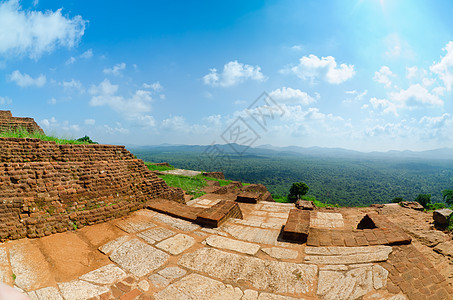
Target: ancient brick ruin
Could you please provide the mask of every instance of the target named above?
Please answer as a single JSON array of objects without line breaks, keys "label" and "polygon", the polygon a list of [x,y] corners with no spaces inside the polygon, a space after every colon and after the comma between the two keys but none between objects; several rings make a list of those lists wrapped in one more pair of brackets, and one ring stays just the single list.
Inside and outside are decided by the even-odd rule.
[{"label": "ancient brick ruin", "polygon": [[13,117],[11,111],[0,111],[0,132],[7,131],[14,131],[20,129],[24,129],[30,133],[35,132],[44,133],[42,129],[36,123],[33,118]]},{"label": "ancient brick ruin", "polygon": [[[44,141],[38,139],[0,138],[0,240],[13,239],[25,237],[39,237],[105,221],[125,215],[131,211],[143,208],[147,201],[157,198],[162,198],[184,203],[183,190],[168,187],[164,181],[148,170],[142,161],[136,158],[122,146],[104,145],[59,145],[54,142]],[[25,118],[3,118],[10,120],[20,120],[16,125],[30,124],[29,129],[41,130],[32,119],[26,118],[27,122],[20,122]],[[2,116],[7,116],[9,112],[2,112]],[[0,126],[7,126],[5,122]],[[11,127],[16,126],[9,122]]]}]

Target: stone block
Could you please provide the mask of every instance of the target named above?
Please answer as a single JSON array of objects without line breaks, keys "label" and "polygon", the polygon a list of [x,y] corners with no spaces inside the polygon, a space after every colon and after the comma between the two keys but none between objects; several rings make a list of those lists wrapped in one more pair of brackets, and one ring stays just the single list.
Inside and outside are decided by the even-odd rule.
[{"label": "stone block", "polygon": [[440,226],[444,226],[444,227],[448,225],[450,216],[452,215],[453,211],[449,209],[445,208],[443,209],[435,210],[433,213],[433,217],[435,225]]}]

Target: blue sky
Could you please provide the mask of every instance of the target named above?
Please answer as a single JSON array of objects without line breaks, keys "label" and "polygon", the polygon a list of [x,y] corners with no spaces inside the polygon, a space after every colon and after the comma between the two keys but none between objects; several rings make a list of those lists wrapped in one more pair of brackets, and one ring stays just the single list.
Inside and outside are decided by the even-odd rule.
[{"label": "blue sky", "polygon": [[149,145],[165,143],[178,144],[205,144],[235,142],[246,145],[307,146],[339,147],[364,151],[421,150],[453,146],[453,18],[453,2],[412,0],[266,1],[48,1],[43,0],[25,1],[0,1],[0,109],[10,109],[15,116],[32,116],[47,133],[63,137],[80,137],[86,135],[102,143]]}]

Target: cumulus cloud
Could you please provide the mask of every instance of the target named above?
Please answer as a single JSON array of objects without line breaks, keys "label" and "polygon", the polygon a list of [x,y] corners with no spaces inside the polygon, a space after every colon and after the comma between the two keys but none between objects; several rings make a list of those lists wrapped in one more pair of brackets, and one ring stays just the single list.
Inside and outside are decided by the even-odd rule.
[{"label": "cumulus cloud", "polygon": [[[370,103],[371,105],[374,109],[378,109],[383,111],[383,113],[392,113],[396,116],[398,116],[398,111],[397,113],[398,108],[396,104],[386,99],[378,99],[374,97],[370,99]],[[364,104],[363,108],[367,108],[369,106],[365,106]]]},{"label": "cumulus cloud", "polygon": [[[89,49],[81,54],[78,58],[87,59],[91,58],[93,55],[92,49]],[[73,64],[78,59],[75,57],[70,57],[66,62],[66,64]]]},{"label": "cumulus cloud", "polygon": [[367,95],[368,91],[369,90],[365,90],[362,92],[360,92],[356,90],[352,90],[350,91],[346,91],[345,93],[350,96],[346,99],[342,101],[343,104],[347,104],[351,103],[358,102],[362,101],[365,96]]},{"label": "cumulus cloud", "polygon": [[260,66],[253,66],[246,64],[240,63],[237,61],[231,61],[224,65],[223,71],[219,74],[216,69],[210,69],[210,73],[204,76],[203,80],[206,85],[226,87],[233,86],[238,84],[248,79],[258,81],[265,81],[266,77],[262,74]]},{"label": "cumulus cloud", "polygon": [[309,80],[313,81],[318,78],[326,81],[332,84],[339,84],[344,82],[352,78],[355,74],[354,66],[350,65],[342,64],[339,67],[334,57],[330,56],[319,58],[315,55],[311,54],[308,56],[304,56],[299,60],[299,64],[295,66],[287,68],[282,70],[283,73],[292,73],[304,80]]},{"label": "cumulus cloud", "polygon": [[84,122],[84,124],[90,126],[94,126],[96,122],[95,119],[86,119]]},{"label": "cumulus cloud", "polygon": [[39,124],[45,131],[52,132],[61,132],[65,134],[79,134],[80,130],[80,125],[76,124],[70,124],[69,121],[61,121],[63,122],[58,121],[55,117],[51,117],[50,119],[44,119],[39,122]]},{"label": "cumulus cloud", "polygon": [[60,83],[59,84],[66,90],[64,91],[72,90],[76,90],[83,94],[84,90],[82,83],[80,81],[72,79],[71,81],[63,81]]},{"label": "cumulus cloud", "polygon": [[61,10],[41,12],[42,11],[24,11],[20,5],[18,0],[10,0],[5,2],[0,2],[0,54],[13,55],[27,55],[32,58],[39,58],[43,53],[53,51],[57,46],[61,46],[71,48],[78,44],[84,33],[86,21],[80,16],[76,16],[72,19],[62,15]]},{"label": "cumulus cloud", "polygon": [[385,66],[382,66],[379,71],[375,72],[375,74],[373,79],[377,82],[384,84],[385,88],[390,88],[392,84],[391,77],[396,77],[396,75],[391,71],[389,67]]},{"label": "cumulus cloud", "polygon": [[126,68],[126,64],[124,62],[116,65],[111,68],[106,68],[102,71],[106,74],[111,75],[118,76],[122,73],[120,72]]},{"label": "cumulus cloud", "polygon": [[412,85],[406,90],[402,89],[398,92],[394,92],[389,94],[391,99],[396,102],[401,103],[408,106],[414,106],[417,104],[427,104],[435,106],[441,106],[445,103],[436,95],[431,94],[427,89],[419,84]]},{"label": "cumulus cloud", "polygon": [[152,99],[150,91],[141,90],[137,90],[131,97],[127,98],[117,95],[119,86],[111,84],[109,80],[106,79],[98,85],[94,85],[90,88],[89,92],[92,96],[89,104],[92,106],[106,106],[123,115],[127,119],[136,122],[136,124],[146,126],[154,126],[155,123],[153,117],[146,114],[151,111],[151,105]]},{"label": "cumulus cloud", "polygon": [[312,103],[316,101],[316,100],[305,92],[302,92],[302,91],[298,89],[294,89],[287,87],[282,87],[282,88],[274,90],[269,93],[269,96],[276,101],[280,103],[294,104],[298,104],[307,105]]},{"label": "cumulus cloud", "polygon": [[163,86],[159,83],[161,82],[156,82],[149,84],[145,83],[143,84],[143,88],[150,89],[152,89],[154,91],[161,91],[163,90]]},{"label": "cumulus cloud", "polygon": [[440,62],[434,64],[430,67],[430,71],[438,75],[443,82],[447,91],[451,91],[453,83],[453,75],[452,71],[453,65],[453,41],[449,41],[443,51],[446,51],[446,55],[441,58]]},{"label": "cumulus cloud", "polygon": [[410,80],[415,78],[417,77],[418,67],[416,66],[412,66],[414,67],[406,67],[406,69],[407,73],[406,78]]},{"label": "cumulus cloud", "polygon": [[14,82],[21,87],[28,87],[30,86],[41,87],[45,84],[47,80],[45,75],[41,74],[36,78],[33,78],[29,75],[24,73],[24,74],[17,70],[16,70],[10,74],[9,79]]},{"label": "cumulus cloud", "polygon": [[12,102],[12,100],[8,97],[4,97],[0,96],[0,105],[11,104]]}]

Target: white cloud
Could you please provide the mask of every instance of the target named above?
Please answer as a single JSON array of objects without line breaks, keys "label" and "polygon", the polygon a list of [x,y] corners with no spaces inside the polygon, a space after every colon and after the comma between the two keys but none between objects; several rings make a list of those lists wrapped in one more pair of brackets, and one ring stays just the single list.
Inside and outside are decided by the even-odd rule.
[{"label": "white cloud", "polygon": [[124,62],[116,65],[111,68],[106,68],[102,71],[106,74],[117,76],[118,76],[122,73],[120,72],[126,68],[126,64]]},{"label": "white cloud", "polygon": [[15,55],[27,55],[32,58],[38,58],[45,52],[52,52],[57,46],[72,47],[77,45],[84,33],[86,21],[80,16],[76,16],[71,19],[63,16],[60,9],[54,12],[49,10],[45,12],[37,11],[24,11],[20,5],[18,0],[11,0],[0,3],[0,54]]},{"label": "white cloud", "polygon": [[396,75],[391,71],[389,67],[385,66],[382,66],[379,71],[375,72],[375,74],[373,79],[377,82],[384,84],[385,88],[390,88],[392,84],[391,77],[396,77]]},{"label": "white cloud", "polygon": [[317,100],[310,96],[306,93],[298,89],[294,89],[287,87],[282,87],[281,89],[277,89],[269,93],[269,96],[276,101],[280,103],[294,104],[298,104],[307,105],[312,103],[316,101]]},{"label": "white cloud", "polygon": [[68,65],[70,64],[73,64],[76,60],[76,58],[75,57],[71,57],[64,63]]},{"label": "white cloud", "polygon": [[12,102],[12,100],[8,97],[1,97],[0,95],[0,105],[11,104]]},{"label": "white cloud", "polygon": [[94,126],[96,122],[95,119],[86,119],[84,122],[84,124],[90,126]]},{"label": "white cloud", "polygon": [[303,50],[303,46],[301,45],[293,45],[291,48],[291,50],[297,51],[301,51]]},{"label": "white cloud", "polygon": [[92,95],[92,97],[89,103],[92,106],[107,106],[124,116],[128,120],[136,122],[137,125],[150,126],[155,124],[154,119],[146,114],[146,113],[151,111],[151,105],[152,99],[150,91],[140,90],[136,90],[134,94],[131,97],[127,98],[117,95],[119,86],[111,84],[109,80],[106,79],[97,86],[93,85],[88,92]]},{"label": "white cloud", "polygon": [[398,103],[404,104],[406,106],[414,106],[417,104],[427,104],[435,106],[441,106],[445,103],[436,95],[431,94],[427,89],[419,84],[413,84],[407,90],[402,89],[398,92],[394,92],[390,93],[390,99]]},{"label": "white cloud", "polygon": [[352,78],[355,74],[354,65],[350,65],[342,64],[338,67],[334,57],[330,56],[319,58],[315,55],[311,54],[308,56],[303,56],[300,60],[298,65],[282,70],[282,72],[287,73],[293,73],[300,78],[304,80],[308,79],[312,81],[316,79],[316,78],[320,78],[332,84],[339,84],[344,82]]},{"label": "white cloud", "polygon": [[44,119],[39,122],[39,125],[47,132],[64,134],[65,136],[70,135],[75,135],[79,134],[80,130],[80,126],[77,124],[70,124],[69,121],[65,121],[61,122],[56,119],[55,117],[51,117],[50,119]]},{"label": "white cloud", "polygon": [[116,127],[112,127],[108,125],[104,125],[103,127],[105,131],[109,134],[128,134],[129,132],[129,130],[123,127],[122,127],[121,123],[117,122],[116,125]]},{"label": "white cloud", "polygon": [[418,67],[416,66],[412,66],[414,67],[406,67],[406,69],[407,73],[406,78],[410,80],[415,78],[417,77]]},{"label": "white cloud", "polygon": [[[383,111],[385,113],[392,113],[396,116],[398,116],[398,111],[397,113],[398,108],[396,104],[386,99],[378,99],[374,97],[370,99],[371,106],[375,109],[379,109]],[[364,104],[363,108],[367,108],[369,106],[365,106]]]},{"label": "white cloud", "polygon": [[80,81],[72,79],[71,81],[64,81],[60,83],[59,84],[64,87],[65,90],[76,90],[83,94],[84,90],[82,83]]},{"label": "white cloud", "polygon": [[203,77],[204,82],[206,85],[226,87],[233,86],[242,82],[248,79],[258,81],[265,81],[266,77],[261,73],[261,68],[258,66],[253,66],[241,63],[237,61],[231,61],[224,65],[223,72],[219,74],[216,69],[210,69],[210,73]]},{"label": "white cloud", "polygon": [[90,49],[86,51],[80,55],[80,58],[87,59],[91,58],[93,56],[93,52],[92,49]]},{"label": "white cloud", "polygon": [[41,87],[45,84],[47,80],[45,75],[41,74],[36,78],[33,78],[29,75],[24,73],[24,74],[17,70],[16,70],[10,74],[9,79],[14,82],[21,87],[27,87],[32,86]]},{"label": "white cloud", "polygon": [[163,86],[159,83],[161,82],[155,82],[151,84],[144,83],[142,88],[151,89],[154,91],[161,91],[163,90]]},{"label": "white cloud", "polygon": [[397,59],[401,58],[405,59],[410,58],[410,59],[415,57],[415,55],[409,44],[397,34],[391,34],[384,38],[384,44],[387,48],[387,51],[385,52],[385,56],[392,59]]},{"label": "white cloud", "polygon": [[430,71],[438,75],[443,82],[447,91],[451,91],[453,83],[453,75],[452,71],[453,63],[453,41],[449,41],[444,49],[442,50],[447,52],[444,57],[441,58],[440,62],[434,64],[430,67]]},{"label": "white cloud", "polygon": [[347,104],[357,102],[361,102],[368,92],[369,91],[365,90],[362,92],[360,92],[356,90],[352,90],[350,91],[346,91],[344,92],[348,95],[350,95],[350,97],[342,101],[343,104]]},{"label": "white cloud", "polygon": [[53,97],[47,101],[49,102],[47,103],[54,105],[57,103],[57,99]]}]

